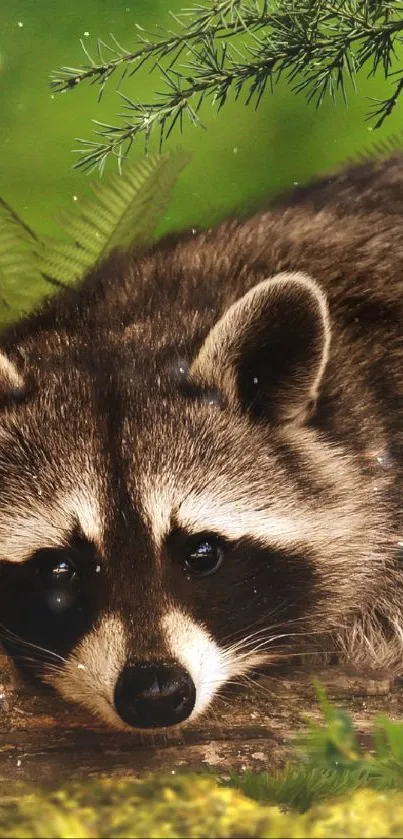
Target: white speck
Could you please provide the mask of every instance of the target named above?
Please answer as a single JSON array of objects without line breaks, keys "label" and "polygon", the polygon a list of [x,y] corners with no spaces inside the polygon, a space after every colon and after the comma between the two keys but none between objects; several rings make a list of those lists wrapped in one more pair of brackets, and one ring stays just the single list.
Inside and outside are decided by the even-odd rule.
[{"label": "white speck", "polygon": [[174,775],[176,774],[176,770],[171,770],[171,774]]},{"label": "white speck", "polygon": [[403,548],[403,540],[399,540],[397,543],[398,547]]},{"label": "white speck", "polygon": [[234,147],[233,149],[233,153],[236,154],[238,153],[238,147]]},{"label": "white speck", "polygon": [[99,565],[97,565],[95,571],[96,573],[100,573],[101,569],[101,566]]},{"label": "white speck", "polygon": [[259,381],[257,377],[255,377],[253,378],[253,382],[256,386],[258,384],[258,380]]},{"label": "white speck", "polygon": [[50,94],[50,99],[54,100],[55,99],[55,95],[54,94]]},{"label": "white speck", "polygon": [[294,185],[296,186],[300,184],[299,183],[298,181],[294,181],[293,184]]},{"label": "white speck", "polygon": [[77,195],[73,195],[73,201],[78,201],[78,197]]},{"label": "white speck", "polygon": [[192,228],[191,231],[194,236],[197,232],[197,229],[196,228]]},{"label": "white speck", "polygon": [[79,663],[78,665],[77,663],[77,669],[81,670],[85,670],[85,666],[83,664]]},{"label": "white speck", "polygon": [[378,492],[379,491],[379,487],[378,486],[374,486],[373,489],[374,492]]},{"label": "white speck", "polygon": [[257,594],[257,589],[255,588],[254,587],[253,592],[256,596]]},{"label": "white speck", "polygon": [[24,24],[22,21],[18,21],[18,23],[17,24],[19,28],[23,28]]},{"label": "white speck", "polygon": [[86,31],[83,33],[85,35],[83,36],[88,38],[90,34],[88,31]]},{"label": "white speck", "polygon": [[373,126],[372,128],[371,126],[366,129],[369,131],[373,131]]},{"label": "white speck", "polygon": [[21,759],[18,759],[17,762],[17,767],[20,767],[22,763]]},{"label": "white speck", "polygon": [[56,596],[56,601],[57,603],[61,603],[62,601],[60,596],[58,596],[57,598]]},{"label": "white speck", "polygon": [[40,489],[38,489],[37,492],[39,496],[42,496],[42,490]]},{"label": "white speck", "polygon": [[251,719],[256,719],[258,717],[257,713],[253,712],[250,715]]}]

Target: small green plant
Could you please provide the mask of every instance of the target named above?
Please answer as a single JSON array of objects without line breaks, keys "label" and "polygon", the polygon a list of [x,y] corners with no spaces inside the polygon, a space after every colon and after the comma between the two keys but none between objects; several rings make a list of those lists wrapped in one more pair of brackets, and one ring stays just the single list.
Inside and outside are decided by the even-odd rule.
[{"label": "small green plant", "polygon": [[36,235],[4,200],[0,199],[0,321],[4,323],[31,309],[43,295],[50,292],[51,288],[69,285],[80,280],[87,271],[116,247],[128,248],[147,244],[152,240],[158,223],[170,200],[173,187],[189,156],[178,151],[158,156],[153,156],[139,163],[128,165],[123,176],[113,175],[104,183],[94,184],[95,199],[83,201],[75,213],[66,214],[60,218],[61,227],[67,236],[64,240]]},{"label": "small green plant", "polygon": [[296,738],[296,760],[286,766],[282,772],[238,775],[233,774],[229,783],[260,802],[274,804],[301,811],[305,811],[320,802],[360,788],[372,788],[379,791],[392,790],[403,792],[403,723],[390,720],[386,715],[375,718],[369,748],[362,748],[350,717],[346,712],[330,703],[323,688],[317,683],[316,688],[324,723],[318,725],[307,720],[307,729]]}]

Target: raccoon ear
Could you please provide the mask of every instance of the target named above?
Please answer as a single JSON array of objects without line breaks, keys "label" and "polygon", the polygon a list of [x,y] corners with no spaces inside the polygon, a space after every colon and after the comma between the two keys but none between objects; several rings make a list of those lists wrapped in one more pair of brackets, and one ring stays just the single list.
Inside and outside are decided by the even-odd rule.
[{"label": "raccoon ear", "polygon": [[235,402],[257,419],[267,419],[277,422],[304,421],[311,412],[319,390],[329,353],[330,333],[329,315],[326,297],[315,281],[301,272],[280,274],[260,283],[232,305],[211,330],[190,370],[192,380],[201,385],[220,389],[231,404]]},{"label": "raccoon ear", "polygon": [[7,356],[4,352],[0,350],[0,399],[11,397],[24,390],[24,381],[22,376],[15,365]]}]

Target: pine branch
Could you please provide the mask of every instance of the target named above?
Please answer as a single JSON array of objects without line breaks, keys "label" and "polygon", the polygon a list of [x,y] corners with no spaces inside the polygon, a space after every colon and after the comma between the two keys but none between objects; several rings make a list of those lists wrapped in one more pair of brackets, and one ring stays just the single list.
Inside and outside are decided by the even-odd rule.
[{"label": "pine branch", "polygon": [[[185,118],[194,124],[201,124],[198,111],[207,97],[221,109],[231,93],[237,98],[243,94],[246,104],[253,103],[257,107],[267,90],[272,91],[280,78],[285,77],[296,93],[302,92],[319,106],[327,95],[335,97],[339,91],[346,100],[346,81],[355,84],[356,75],[365,70],[370,77],[380,70],[391,85],[390,96],[374,105],[369,114],[378,128],[395,108],[403,89],[403,74],[399,65],[399,49],[403,50],[403,0],[389,0],[381,3],[374,0],[279,0],[271,4],[266,0],[212,0],[183,11],[174,18],[178,31],[166,30],[163,36],[148,33],[139,28],[139,39],[135,51],[128,51],[112,36],[112,46],[98,42],[96,61],[84,46],[89,63],[80,68],[64,67],[54,75],[51,84],[59,91],[73,88],[87,80],[99,85],[100,96],[108,80],[119,70],[121,74],[119,84],[135,75],[142,66],[149,64],[151,72],[158,73],[164,87],[151,104],[135,101],[126,93],[119,92],[125,103],[120,125],[113,125],[95,121],[99,141],[80,140],[80,159],[76,166],[86,169],[103,168],[111,154],[121,161],[126,158],[134,139],[143,134],[147,149],[151,135],[157,131],[161,145],[177,125],[182,129]],[[104,59],[105,48],[112,54],[109,60]]]},{"label": "pine branch", "polygon": [[[119,69],[123,68],[122,78],[128,73],[133,76],[150,58],[154,63],[154,68],[164,59],[170,57],[171,63],[176,63],[185,48],[187,49],[194,43],[200,42],[206,35],[219,38],[237,35],[241,32],[250,32],[258,30],[271,23],[273,16],[264,11],[248,11],[242,16],[239,7],[244,4],[237,0],[225,0],[214,4],[214,8],[210,10],[202,6],[195,6],[191,22],[181,24],[180,17],[174,17],[175,21],[183,27],[183,31],[178,33],[168,30],[166,38],[160,38],[155,34],[150,35],[155,39],[151,42],[146,32],[139,25],[139,48],[131,52],[122,47],[111,32],[110,37],[114,46],[109,45],[98,39],[96,48],[97,60],[93,59],[81,38],[80,43],[90,63],[79,68],[64,66],[52,74],[50,85],[57,92],[68,90],[87,80],[99,82],[101,86],[101,95],[107,80]],[[108,62],[103,59],[102,49],[108,50],[113,56]],[[181,16],[185,19],[190,15],[190,11],[184,11]],[[126,65],[134,65],[129,71]]]}]

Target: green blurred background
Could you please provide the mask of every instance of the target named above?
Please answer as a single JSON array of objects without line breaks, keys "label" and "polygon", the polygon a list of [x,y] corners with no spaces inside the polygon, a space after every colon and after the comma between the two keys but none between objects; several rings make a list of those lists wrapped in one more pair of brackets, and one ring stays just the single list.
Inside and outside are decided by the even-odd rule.
[{"label": "green blurred background", "polygon": [[[117,78],[108,82],[101,104],[97,104],[98,88],[85,84],[66,94],[53,94],[49,87],[49,73],[63,64],[78,66],[86,61],[79,42],[80,36],[94,53],[97,36],[109,42],[110,31],[128,49],[132,49],[136,39],[136,22],[150,30],[159,25],[173,25],[168,13],[192,4],[183,0],[70,0],[3,0],[0,10],[0,137],[1,158],[0,193],[38,232],[54,233],[58,231],[55,220],[60,209],[78,207],[81,198],[89,193],[92,179],[100,176],[73,171],[75,137],[91,138],[91,117],[113,122],[121,104],[114,90]],[[401,105],[379,131],[373,131],[365,118],[369,105],[368,96],[383,96],[386,89],[382,80],[368,82],[361,76],[357,94],[348,86],[348,108],[341,101],[335,106],[330,99],[319,110],[307,105],[303,96],[295,96],[284,83],[268,94],[257,111],[241,102],[230,102],[218,115],[209,101],[204,104],[201,114],[206,131],[186,124],[182,137],[175,131],[170,145],[181,144],[193,154],[192,161],[182,176],[169,212],[162,221],[164,229],[211,222],[236,209],[245,210],[266,197],[348,158],[367,148],[373,142],[401,132],[402,125]],[[126,82],[124,89],[132,98],[151,101],[155,89],[162,89],[157,74],[144,73]],[[144,156],[144,144],[139,140],[131,158]]]}]

